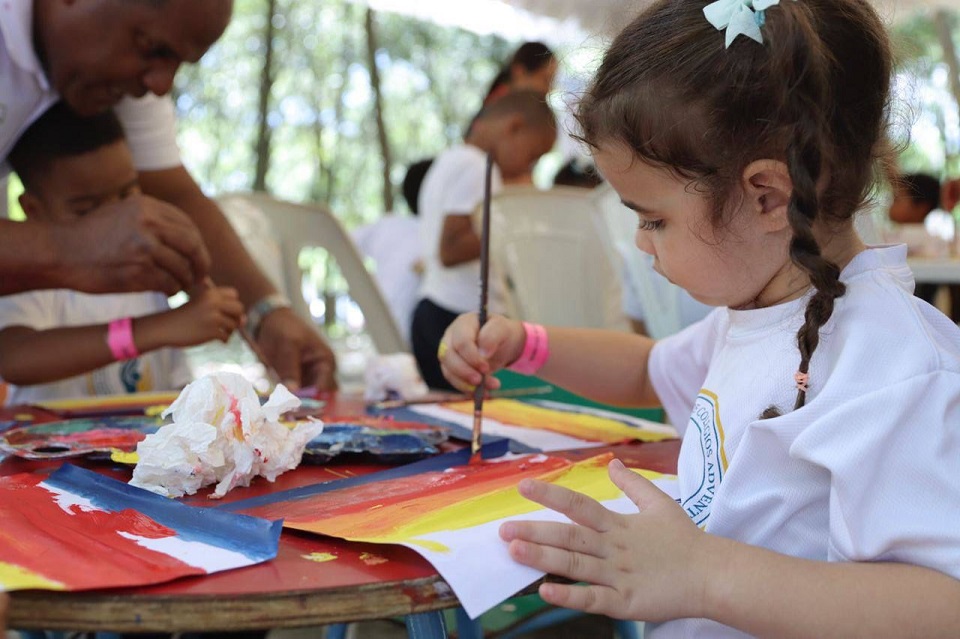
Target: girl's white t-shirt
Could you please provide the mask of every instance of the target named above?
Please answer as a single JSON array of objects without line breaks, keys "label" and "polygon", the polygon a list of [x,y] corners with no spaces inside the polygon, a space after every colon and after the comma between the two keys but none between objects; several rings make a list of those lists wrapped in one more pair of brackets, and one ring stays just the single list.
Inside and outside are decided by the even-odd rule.
[{"label": "girl's white t-shirt", "polygon": [[[794,412],[799,355],[796,340],[807,298],[770,308],[746,311],[718,309],[701,322],[656,344],[650,357],[650,376],[669,417],[683,437],[679,463],[680,504],[695,523],[708,532],[797,557],[823,561],[894,561],[926,566],[960,579],[960,329],[940,312],[912,295],[913,277],[906,263],[905,246],[872,248],[856,256],[840,276],[847,289],[821,333],[821,342],[812,358],[806,406]],[[686,619],[654,627],[651,637],[737,637],[743,634],[705,619]],[[762,421],[760,414],[773,405],[782,416]]]}]

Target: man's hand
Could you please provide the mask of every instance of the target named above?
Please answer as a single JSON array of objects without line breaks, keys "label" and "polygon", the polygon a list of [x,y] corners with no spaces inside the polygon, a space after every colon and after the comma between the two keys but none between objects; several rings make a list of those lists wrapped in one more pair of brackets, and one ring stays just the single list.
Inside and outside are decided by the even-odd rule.
[{"label": "man's hand", "polygon": [[268,363],[274,367],[284,384],[294,390],[301,387],[314,386],[319,390],[335,390],[337,386],[335,375],[336,371],[336,362],[334,354],[315,329],[300,318],[290,308],[281,308],[270,313],[263,319],[258,332],[257,341]]},{"label": "man's hand", "polygon": [[90,293],[123,292],[157,290],[170,295],[193,286],[205,278],[210,267],[211,259],[198,229],[191,218],[175,207],[150,197],[137,195],[106,206],[72,223],[57,225],[50,233],[61,259],[59,267],[62,271],[63,286]]}]

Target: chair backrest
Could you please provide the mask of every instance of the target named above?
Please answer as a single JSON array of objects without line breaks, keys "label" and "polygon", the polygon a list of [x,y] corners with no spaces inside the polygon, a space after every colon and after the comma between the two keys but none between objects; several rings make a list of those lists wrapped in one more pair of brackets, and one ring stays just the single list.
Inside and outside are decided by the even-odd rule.
[{"label": "chair backrest", "polygon": [[660,339],[680,331],[683,327],[681,312],[681,289],[665,280],[653,270],[651,257],[636,248],[635,241],[637,226],[636,214],[623,205],[618,195],[607,183],[595,189],[593,196],[605,222],[609,241],[613,244],[620,261],[618,272],[622,274],[624,294],[635,296],[644,310],[643,321],[649,335],[655,339]]},{"label": "chair backrest", "polygon": [[620,305],[620,284],[603,220],[589,190],[560,186],[546,192],[530,187],[510,187],[493,199],[491,209],[491,268],[504,284],[509,312],[520,319],[559,326],[575,326],[626,330],[627,324]]},{"label": "chair backrest", "polygon": [[[326,207],[317,204],[303,205],[280,200],[262,193],[243,193],[223,196],[217,199],[231,218],[230,210],[251,206],[265,215],[277,243],[281,262],[282,281],[278,285],[290,299],[297,314],[312,322],[312,317],[302,293],[303,273],[298,260],[301,249],[311,247],[323,247],[334,257],[349,287],[349,294],[362,309],[367,329],[377,350],[384,354],[409,351],[391,315],[380,290],[363,263],[362,259],[348,234],[336,218]],[[260,246],[264,241],[262,234],[253,238],[244,238],[242,224],[238,232],[257,260],[264,260]],[[267,266],[264,270],[274,278],[277,268]]]}]

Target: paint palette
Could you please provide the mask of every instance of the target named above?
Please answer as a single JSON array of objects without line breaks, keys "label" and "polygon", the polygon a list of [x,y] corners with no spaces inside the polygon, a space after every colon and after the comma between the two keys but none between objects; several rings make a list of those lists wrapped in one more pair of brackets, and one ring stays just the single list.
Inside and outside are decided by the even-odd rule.
[{"label": "paint palette", "polygon": [[108,458],[113,451],[132,452],[147,435],[155,432],[164,422],[158,417],[109,416],[97,418],[84,418],[12,428],[0,434],[0,452],[28,459],[56,459],[83,456],[98,456]]},{"label": "paint palette", "polygon": [[304,460],[313,463],[324,463],[341,454],[367,455],[375,457],[378,462],[389,463],[404,463],[439,453],[438,445],[448,439],[447,429],[413,422],[402,422],[381,418],[359,417],[358,418],[327,421],[321,434],[308,443],[304,452]]}]

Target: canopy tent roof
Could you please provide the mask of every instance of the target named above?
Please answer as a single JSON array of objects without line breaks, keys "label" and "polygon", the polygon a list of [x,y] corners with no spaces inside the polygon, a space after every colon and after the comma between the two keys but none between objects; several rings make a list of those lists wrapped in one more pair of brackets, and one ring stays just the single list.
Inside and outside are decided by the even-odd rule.
[{"label": "canopy tent roof", "polygon": [[[615,33],[647,3],[643,0],[504,0],[509,4],[537,15],[576,20],[588,33]],[[960,8],[960,0],[871,0],[883,17],[890,21],[902,20],[920,11],[942,8]]]},{"label": "canopy tent roof", "polygon": [[[612,36],[650,0],[471,0],[467,2],[452,2],[448,0],[365,0],[376,10],[406,14],[441,24],[460,27],[482,34],[495,33],[511,39],[542,39],[551,43],[582,41],[593,36]],[[920,11],[942,8],[960,9],[960,0],[871,0],[886,20],[893,22],[911,16]]]}]

